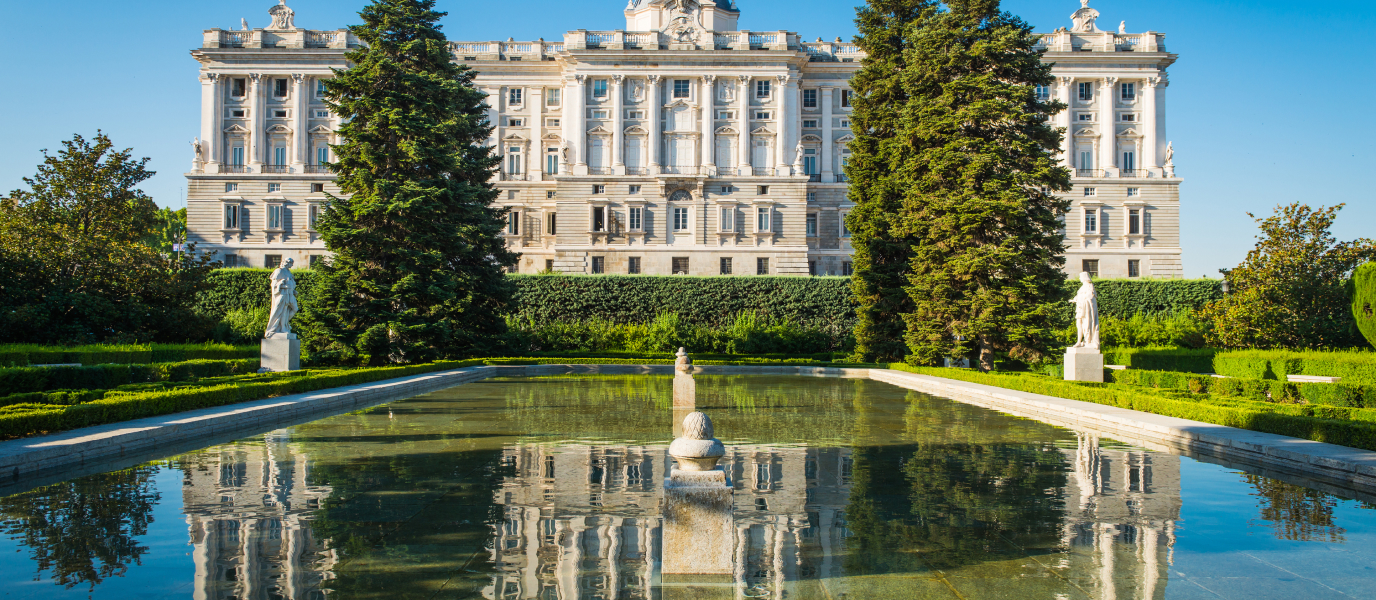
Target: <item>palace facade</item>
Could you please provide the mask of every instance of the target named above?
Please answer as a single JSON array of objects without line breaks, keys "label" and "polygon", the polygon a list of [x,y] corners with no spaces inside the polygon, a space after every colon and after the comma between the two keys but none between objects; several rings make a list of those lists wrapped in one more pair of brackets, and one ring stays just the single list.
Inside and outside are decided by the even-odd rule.
[{"label": "palace facade", "polygon": [[[850,269],[846,167],[852,93],[848,81],[865,55],[852,43],[804,40],[795,32],[740,30],[740,10],[732,0],[630,0],[624,31],[567,31],[561,40],[451,42],[454,60],[477,69],[476,84],[488,94],[491,143],[503,157],[495,183],[508,210],[507,243],[521,255],[518,272],[729,275],[849,275]],[[323,102],[321,81],[347,65],[343,54],[360,43],[345,29],[322,31],[297,28],[293,11],[281,3],[270,10],[271,25],[257,29],[205,31],[202,47],[191,52],[201,65],[202,116],[188,188],[188,238],[202,250],[217,251],[229,266],[273,267],[288,257],[305,266],[328,254],[314,226],[329,193],[339,193],[327,168],[339,120]],[[1042,36],[1040,44],[1058,82],[1037,92],[1071,107],[1054,118],[1068,132],[1061,153],[1074,174],[1073,209],[1066,217],[1067,273],[1086,271],[1107,277],[1180,277],[1179,186],[1165,129],[1166,68],[1177,59],[1165,50],[1163,34],[1100,30],[1097,11],[1082,0],[1070,26]]]}]

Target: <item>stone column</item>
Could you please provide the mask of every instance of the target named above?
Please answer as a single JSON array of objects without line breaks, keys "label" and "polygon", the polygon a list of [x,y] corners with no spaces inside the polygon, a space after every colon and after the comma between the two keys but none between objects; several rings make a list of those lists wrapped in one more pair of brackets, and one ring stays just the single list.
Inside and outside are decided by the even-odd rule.
[{"label": "stone column", "polygon": [[500,122],[499,117],[500,97],[501,87],[483,88],[487,95],[487,100],[488,108],[486,112],[488,124],[493,128],[489,138],[489,145],[495,148],[499,146],[500,135],[499,137]]},{"label": "stone column", "polygon": [[737,77],[740,84],[737,99],[737,118],[739,132],[737,166],[739,175],[751,175],[751,135],[749,127],[749,121],[750,103],[749,98],[752,76],[742,75]]},{"label": "stone column", "polygon": [[714,109],[715,105],[714,94],[715,75],[703,75],[702,79],[701,92],[701,138],[700,167],[699,174],[716,173],[712,166],[714,162]]},{"label": "stone column", "polygon": [[293,155],[291,161],[293,172],[302,174],[305,170],[304,166],[308,161],[309,134],[308,130],[309,116],[309,85],[310,79],[301,74],[291,74],[293,85],[292,91],[294,103],[292,126]]},{"label": "stone column", "polygon": [[202,86],[202,112],[201,137],[204,161],[204,173],[218,173],[223,153],[223,104],[224,88],[221,83],[222,79],[217,73],[207,73],[201,78]]},{"label": "stone column", "polygon": [[[800,77],[790,77],[786,87],[788,92],[786,97],[787,107],[785,114],[787,120],[782,122],[782,129],[786,137],[785,142],[788,152],[784,159],[787,163],[792,164],[801,160],[794,152],[795,147],[800,138],[799,132],[801,127],[801,108]],[[801,173],[792,173],[796,175]]]},{"label": "stone column", "polygon": [[533,87],[526,90],[527,102],[529,102],[529,114],[530,148],[527,158],[527,173],[531,175],[528,179],[539,181],[543,179],[544,133],[543,111],[544,87]]},{"label": "stone column", "polygon": [[1112,176],[1117,174],[1116,157],[1116,124],[1114,120],[1116,100],[1115,96],[1118,77],[1107,77],[1102,80],[1103,88],[1099,99],[1100,105],[1100,151],[1099,155],[1100,169],[1104,171],[1105,176]]},{"label": "stone column", "polygon": [[561,134],[562,140],[560,164],[561,172],[566,175],[572,173],[572,163],[577,158],[573,155],[579,152],[575,144],[574,125],[573,97],[579,88],[574,78],[566,78],[562,89],[561,114]]},{"label": "stone column", "polygon": [[1153,77],[1141,81],[1143,100],[1142,117],[1140,125],[1142,138],[1142,153],[1141,162],[1142,168],[1150,170],[1152,175],[1159,175],[1159,170],[1161,166],[1158,162],[1157,143],[1158,136],[1157,101],[1158,88],[1162,83],[1162,79]]},{"label": "stone column", "polygon": [[262,143],[264,137],[265,119],[265,108],[264,89],[261,83],[262,75],[257,73],[249,74],[250,118],[248,152],[249,152],[248,163],[251,172],[261,172],[264,161],[264,154]]},{"label": "stone column", "polygon": [[834,178],[833,163],[834,159],[833,152],[833,135],[832,117],[834,88],[829,86],[821,86],[819,90],[821,105],[821,131],[822,143],[820,160],[821,162],[821,182],[826,183],[833,182]]},{"label": "stone column", "polygon": [[1075,168],[1072,157],[1074,133],[1070,107],[1072,100],[1075,81],[1074,77],[1059,77],[1060,86],[1058,92],[1061,102],[1066,105],[1065,109],[1056,116],[1057,126],[1065,129],[1065,136],[1062,142],[1062,150],[1064,163],[1067,168]]},{"label": "stone column", "polygon": [[[660,97],[660,90],[661,76],[652,74],[647,77],[647,98],[646,115],[649,126],[649,135],[647,152],[648,164],[648,174],[655,175],[660,173],[661,125],[662,101]],[[669,223],[670,219],[666,213],[665,224]]]},{"label": "stone column", "polygon": [[788,137],[786,133],[790,110],[790,93],[796,93],[797,86],[796,80],[786,74],[777,76],[778,89],[776,93],[774,114],[776,135],[775,140],[776,149],[774,175],[789,174],[789,157],[787,156],[791,149],[788,145]]},{"label": "stone column", "polygon": [[615,74],[612,78],[610,94],[612,98],[611,112],[613,133],[611,153],[613,174],[618,175],[626,175],[626,168],[624,162],[624,136],[623,83],[625,75]]},{"label": "stone column", "polygon": [[567,99],[571,116],[572,128],[570,140],[574,149],[574,175],[588,175],[588,167],[586,161],[587,135],[586,118],[586,96],[585,83],[587,79],[586,75],[575,75],[575,83],[569,98]]}]

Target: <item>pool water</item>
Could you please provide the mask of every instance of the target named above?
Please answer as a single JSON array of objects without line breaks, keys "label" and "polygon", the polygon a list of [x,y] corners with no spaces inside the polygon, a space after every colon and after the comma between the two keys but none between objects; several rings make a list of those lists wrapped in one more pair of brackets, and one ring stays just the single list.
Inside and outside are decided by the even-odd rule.
[{"label": "pool water", "polygon": [[1365,501],[1106,439],[867,380],[760,376],[697,376],[697,407],[711,416],[728,453],[723,463],[734,489],[732,575],[661,574],[663,484],[674,422],[669,376],[494,379],[282,429],[119,471],[72,479],[0,499],[0,598],[399,598],[674,599],[678,598],[909,599],[1370,598],[1376,593],[1376,511]]}]

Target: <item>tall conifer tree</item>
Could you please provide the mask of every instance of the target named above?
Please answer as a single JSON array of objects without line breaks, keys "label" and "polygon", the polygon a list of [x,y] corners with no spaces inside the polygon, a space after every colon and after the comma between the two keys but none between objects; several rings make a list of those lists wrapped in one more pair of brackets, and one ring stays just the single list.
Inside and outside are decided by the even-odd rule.
[{"label": "tall conifer tree", "polygon": [[513,290],[502,271],[517,260],[501,240],[504,210],[492,204],[499,194],[490,181],[500,159],[486,144],[491,130],[486,117],[485,95],[473,86],[474,70],[456,64],[437,22],[445,13],[434,11],[435,0],[375,0],[359,13],[365,23],[349,28],[366,45],[345,55],[352,66],[325,83],[328,103],[345,122],[339,131],[346,142],[334,148],[338,160],[331,164],[342,193],[332,199],[320,222],[321,235],[334,256],[323,265],[314,295],[305,303],[307,343],[315,352],[344,358],[356,354],[369,356],[371,364],[422,361],[471,353],[504,329],[502,317]]},{"label": "tall conifer tree", "polygon": [[[865,231],[866,260],[857,259],[856,293],[862,315],[883,315],[868,330],[863,316],[856,333],[861,349],[881,349],[892,343],[892,313],[899,313],[909,362],[932,365],[944,356],[978,355],[980,368],[991,369],[997,353],[1030,360],[1045,356],[1054,342],[1050,329],[1064,299],[1064,241],[1059,220],[1070,204],[1052,193],[1070,189],[1069,173],[1056,159],[1062,133],[1050,125],[1050,116],[1066,107],[1058,102],[1037,100],[1034,86],[1053,84],[1050,68],[1035,50],[1031,26],[1000,8],[998,0],[910,1],[904,8],[914,17],[868,29],[862,9],[860,42],[867,52],[877,39],[883,63],[866,64],[870,78],[856,78],[859,137],[853,147],[867,156],[852,156],[852,231]],[[874,259],[876,246],[883,251],[884,262]],[[898,44],[899,59],[886,47]],[[868,358],[889,358],[876,350]]]}]

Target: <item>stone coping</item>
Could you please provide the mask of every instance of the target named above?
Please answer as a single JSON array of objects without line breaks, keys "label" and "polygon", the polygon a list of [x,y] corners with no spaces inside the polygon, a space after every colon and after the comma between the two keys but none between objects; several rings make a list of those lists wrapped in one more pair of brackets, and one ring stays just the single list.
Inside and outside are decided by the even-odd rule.
[{"label": "stone coping", "polygon": [[[240,437],[363,407],[392,401],[493,377],[546,376],[567,374],[644,375],[672,375],[674,365],[547,365],[471,367],[171,414],[16,440],[0,442],[0,494],[13,493],[32,486],[96,472],[117,469]],[[710,366],[694,366],[694,373],[718,375],[781,375],[866,378],[1072,429],[1087,430],[1155,450],[1214,459],[1229,466],[1246,465],[1265,474],[1333,484],[1324,490],[1341,495],[1352,489],[1376,493],[1376,452],[1077,401],[942,378],[884,369],[795,366]]]}]

